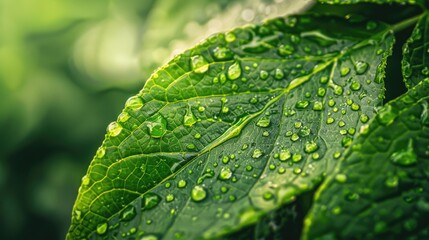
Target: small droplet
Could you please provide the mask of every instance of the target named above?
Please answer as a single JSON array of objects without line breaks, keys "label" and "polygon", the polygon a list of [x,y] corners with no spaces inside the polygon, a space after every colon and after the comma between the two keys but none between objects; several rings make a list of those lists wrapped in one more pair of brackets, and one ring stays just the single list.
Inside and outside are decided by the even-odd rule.
[{"label": "small droplet", "polygon": [[337,206],[338,207],[334,207],[332,210],[332,214],[337,215],[341,214],[342,210],[341,207]]},{"label": "small droplet", "polygon": [[194,136],[195,139],[200,139],[201,138],[201,134],[200,133],[196,133]]},{"label": "small droplet", "polygon": [[186,187],[187,183],[185,180],[179,180],[177,185],[179,188],[183,188]]},{"label": "small droplet", "polygon": [[225,36],[225,40],[228,42],[232,42],[236,40],[236,37],[234,33],[230,32],[228,33],[226,33]]},{"label": "small droplet", "polygon": [[165,198],[166,201],[169,202],[173,201],[175,198],[173,194],[168,194]]},{"label": "small droplet", "polygon": [[302,155],[298,153],[294,153],[296,154],[293,154],[292,159],[293,162],[298,162],[302,160]]},{"label": "small droplet", "polygon": [[285,56],[290,55],[295,52],[295,48],[293,46],[289,45],[283,45],[283,44],[279,46],[278,50],[278,54],[281,56]]},{"label": "small droplet", "polygon": [[340,73],[341,77],[343,77],[349,74],[350,70],[350,68],[348,67],[343,67],[340,69]]},{"label": "small droplet", "polygon": [[114,137],[119,135],[121,132],[123,128],[122,127],[119,123],[115,122],[113,122],[109,124],[107,128],[107,132],[108,136]]},{"label": "small droplet", "polygon": [[347,176],[344,174],[338,174],[335,176],[335,180],[340,183],[345,183],[347,180]]},{"label": "small droplet", "polygon": [[100,158],[104,157],[106,151],[104,147],[99,147],[96,152],[96,158]]},{"label": "small droplet", "polygon": [[324,110],[323,109],[323,103],[319,101],[315,101],[313,106],[313,110],[318,111]]},{"label": "small droplet", "polygon": [[143,196],[142,205],[142,209],[146,210],[151,209],[157,206],[161,200],[161,197],[153,193],[148,193]]},{"label": "small droplet", "polygon": [[268,118],[261,118],[256,124],[257,126],[262,127],[264,128],[269,127],[270,123],[270,119]]},{"label": "small droplet", "polygon": [[106,221],[105,223],[98,224],[96,230],[97,234],[101,235],[105,233],[106,233],[107,229],[108,229],[108,225]]},{"label": "small droplet", "polygon": [[356,103],[352,103],[351,108],[353,111],[358,111],[360,109],[360,105]]},{"label": "small droplet", "polygon": [[317,151],[319,147],[318,146],[315,142],[307,142],[305,145],[304,151],[307,153],[311,153]]},{"label": "small droplet", "polygon": [[122,112],[118,117],[118,122],[122,122],[123,123],[127,121],[130,117],[130,115],[126,112]]},{"label": "small droplet", "polygon": [[324,84],[328,82],[329,81],[329,77],[327,76],[322,76],[320,79],[320,83]]},{"label": "small droplet", "polygon": [[326,121],[327,124],[331,124],[335,121],[334,118],[330,117],[328,117]]},{"label": "small droplet", "polygon": [[304,137],[309,135],[311,131],[311,129],[309,127],[305,126],[303,126],[299,131],[299,136]]},{"label": "small droplet", "polygon": [[428,67],[424,67],[421,71],[422,74],[426,76],[428,76],[429,74],[429,68]]},{"label": "small droplet", "polygon": [[337,95],[342,95],[343,93],[343,87],[339,86],[340,85],[335,85],[334,88],[334,94]]},{"label": "small droplet", "polygon": [[241,76],[242,70],[240,64],[237,62],[236,62],[228,67],[227,75],[230,80],[234,80],[239,78]]},{"label": "small droplet", "polygon": [[198,109],[199,112],[204,112],[205,111],[205,107],[201,106],[199,106]]},{"label": "small droplet", "polygon": [[217,48],[213,49],[213,55],[216,60],[227,60],[232,59],[233,55],[232,51],[230,49],[223,47],[215,47]]},{"label": "small droplet", "polygon": [[295,142],[296,141],[300,139],[298,138],[300,138],[298,134],[294,133],[293,134],[290,139]]},{"label": "small droplet", "polygon": [[385,185],[390,188],[393,188],[398,186],[398,184],[399,180],[397,176],[392,176],[388,177],[385,181]]},{"label": "small droplet", "polygon": [[88,186],[90,182],[90,178],[86,175],[84,176],[83,176],[81,181],[83,186]]},{"label": "small droplet", "polygon": [[343,137],[341,144],[342,142],[342,146],[346,148],[350,146],[353,140],[353,139],[349,137],[345,137],[344,139]]},{"label": "small droplet", "polygon": [[283,70],[282,70],[278,68],[275,70],[275,74],[274,75],[275,79],[279,80],[283,79],[284,75],[284,74]]},{"label": "small droplet", "polygon": [[365,62],[361,61],[356,61],[354,64],[355,70],[358,75],[364,74],[367,70],[369,66],[369,64]]},{"label": "small droplet", "polygon": [[195,55],[191,57],[191,64],[192,70],[196,73],[204,73],[209,69],[209,65],[205,58],[203,56],[199,55]]},{"label": "small droplet", "polygon": [[295,108],[300,109],[304,109],[308,107],[309,103],[309,101],[305,100],[299,100],[301,101],[297,101],[295,105]]},{"label": "small droplet", "polygon": [[361,114],[360,116],[360,120],[363,124],[364,123],[368,122],[369,118],[366,114]]},{"label": "small droplet", "polygon": [[255,149],[253,153],[252,158],[256,159],[261,157],[263,154],[261,150],[259,149]]},{"label": "small droplet", "polygon": [[359,82],[355,81],[353,81],[350,87],[353,91],[357,91],[360,90],[361,86],[361,84]]},{"label": "small droplet", "polygon": [[135,111],[141,109],[143,105],[143,100],[138,96],[133,96],[129,98],[128,98],[125,104],[125,108]]},{"label": "small droplet", "polygon": [[223,180],[227,180],[231,178],[232,177],[232,173],[231,169],[227,167],[223,167],[220,172],[219,175],[219,179]]},{"label": "small droplet", "polygon": [[259,74],[259,75],[262,80],[266,80],[268,78],[269,74],[267,71],[263,70],[261,70]]},{"label": "small droplet", "polygon": [[191,199],[194,201],[199,202],[205,199],[207,195],[207,193],[205,189],[201,186],[198,186],[198,185],[194,187],[191,192]]},{"label": "small droplet", "polygon": [[326,93],[326,89],[324,88],[318,88],[317,96],[318,95],[320,97],[324,97]]},{"label": "small droplet", "polygon": [[331,99],[328,101],[328,106],[332,107],[336,104],[335,100]]},{"label": "small droplet", "polygon": [[263,195],[263,199],[266,200],[271,200],[273,198],[273,194],[270,192],[265,192]]}]

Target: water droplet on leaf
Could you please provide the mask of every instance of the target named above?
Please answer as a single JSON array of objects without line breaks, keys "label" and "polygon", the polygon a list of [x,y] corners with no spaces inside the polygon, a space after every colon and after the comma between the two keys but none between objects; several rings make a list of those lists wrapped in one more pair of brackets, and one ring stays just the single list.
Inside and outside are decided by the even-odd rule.
[{"label": "water droplet on leaf", "polygon": [[192,70],[196,73],[204,73],[209,69],[209,65],[205,58],[203,56],[199,55],[195,55],[191,57],[191,66]]},{"label": "water droplet on leaf", "polygon": [[165,118],[162,115],[158,114],[157,114],[148,119],[146,124],[149,130],[149,133],[151,137],[156,138],[161,138],[167,131],[166,126],[167,128],[167,122]]},{"label": "water droplet on leaf", "polygon": [[191,199],[194,201],[199,202],[205,199],[207,195],[207,193],[205,189],[201,186],[198,186],[198,185],[194,187],[191,192]]},{"label": "water droplet on leaf", "polygon": [[239,78],[241,76],[242,70],[240,64],[237,62],[236,62],[228,67],[227,75],[230,80],[234,80]]}]

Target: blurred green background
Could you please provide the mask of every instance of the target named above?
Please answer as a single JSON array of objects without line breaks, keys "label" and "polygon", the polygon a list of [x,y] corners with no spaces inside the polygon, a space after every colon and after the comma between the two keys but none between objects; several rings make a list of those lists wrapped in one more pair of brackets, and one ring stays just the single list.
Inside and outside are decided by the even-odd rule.
[{"label": "blurred green background", "polygon": [[236,26],[260,21],[267,18],[298,12],[310,4],[312,0],[201,0],[197,1],[149,0],[94,0],[90,1],[76,0],[0,0],[0,219],[0,234],[2,239],[64,239],[70,221],[71,211],[80,181],[96,150],[103,140],[106,126],[116,118],[128,97],[138,92],[152,71],[177,54],[214,32],[224,31]]}]

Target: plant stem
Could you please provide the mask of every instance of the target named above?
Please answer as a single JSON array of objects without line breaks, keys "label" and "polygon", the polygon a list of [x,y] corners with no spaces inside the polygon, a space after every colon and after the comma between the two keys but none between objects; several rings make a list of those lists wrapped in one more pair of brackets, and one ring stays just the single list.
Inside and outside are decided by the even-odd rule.
[{"label": "plant stem", "polygon": [[425,11],[425,12],[414,17],[407,19],[392,26],[391,29],[396,33],[401,31],[415,24],[419,19],[429,13]]}]

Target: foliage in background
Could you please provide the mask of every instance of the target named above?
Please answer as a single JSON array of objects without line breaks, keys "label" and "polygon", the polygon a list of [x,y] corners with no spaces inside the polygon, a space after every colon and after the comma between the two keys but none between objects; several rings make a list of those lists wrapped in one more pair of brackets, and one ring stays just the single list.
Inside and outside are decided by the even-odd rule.
[{"label": "foliage in background", "polygon": [[[150,239],[262,239],[301,239],[400,238],[423,239],[429,237],[428,224],[424,221],[429,215],[428,113],[429,67],[426,60],[429,53],[426,45],[428,14],[425,1],[341,0],[320,0],[335,6],[317,5],[306,14],[276,19],[210,36],[207,40],[175,57],[152,74],[141,91],[126,101],[125,108],[115,121],[109,124],[102,146],[97,151],[82,182],[72,214],[72,222],[67,239],[125,239],[129,238]],[[385,76],[388,89],[406,85],[407,89],[398,88],[403,95],[383,105]],[[402,14],[381,16],[376,13],[385,8],[392,12],[402,9]],[[393,69],[399,64],[404,80]],[[392,61],[386,60],[393,53]]]}]

